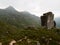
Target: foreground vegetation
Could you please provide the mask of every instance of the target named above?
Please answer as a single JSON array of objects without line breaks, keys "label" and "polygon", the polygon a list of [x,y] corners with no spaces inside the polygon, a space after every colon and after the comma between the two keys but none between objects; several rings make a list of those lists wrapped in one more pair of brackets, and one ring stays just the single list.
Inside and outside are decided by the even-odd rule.
[{"label": "foreground vegetation", "polygon": [[[26,28],[22,29],[20,28],[19,30],[17,27],[13,26],[10,25],[2,22],[0,22],[0,42],[4,43],[2,44],[4,45],[8,45],[9,42],[13,40],[16,40],[17,42],[17,44],[16,45],[35,45],[37,44],[33,41],[40,41],[38,42],[42,45],[44,44],[45,45],[49,44],[50,45],[60,45],[60,29],[53,29],[39,28],[28,28],[24,29]],[[28,39],[32,41],[32,43],[30,44],[28,44],[26,40]],[[23,39],[23,41],[19,42],[21,41],[18,40]],[[24,39],[26,36],[27,38],[25,40]],[[49,42],[49,43],[48,44],[48,42]]]}]

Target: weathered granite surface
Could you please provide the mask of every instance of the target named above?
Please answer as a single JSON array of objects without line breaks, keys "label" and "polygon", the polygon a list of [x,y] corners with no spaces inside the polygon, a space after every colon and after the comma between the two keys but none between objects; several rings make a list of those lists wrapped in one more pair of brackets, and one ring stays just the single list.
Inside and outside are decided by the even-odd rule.
[{"label": "weathered granite surface", "polygon": [[42,27],[46,27],[46,28],[50,29],[54,27],[56,27],[56,22],[54,20],[54,14],[51,12],[46,12],[48,13],[44,13],[42,17],[41,15],[41,25]]}]

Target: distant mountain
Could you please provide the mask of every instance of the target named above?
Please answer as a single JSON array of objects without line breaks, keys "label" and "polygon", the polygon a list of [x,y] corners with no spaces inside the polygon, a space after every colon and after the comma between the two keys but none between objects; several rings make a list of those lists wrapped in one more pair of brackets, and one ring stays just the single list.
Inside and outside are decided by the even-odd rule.
[{"label": "distant mountain", "polygon": [[13,10],[14,12],[15,9],[11,6],[7,7],[6,10],[8,10],[12,11]]},{"label": "distant mountain", "polygon": [[55,19],[57,27],[60,27],[60,17],[58,17],[56,18]]},{"label": "distant mountain", "polygon": [[7,7],[9,8],[4,9],[0,9],[0,21],[4,22],[13,26],[15,26],[19,28],[21,28],[31,26],[37,27],[40,26],[40,18],[34,15],[29,13],[30,12],[23,11],[25,12],[19,12],[15,10],[12,6]]}]

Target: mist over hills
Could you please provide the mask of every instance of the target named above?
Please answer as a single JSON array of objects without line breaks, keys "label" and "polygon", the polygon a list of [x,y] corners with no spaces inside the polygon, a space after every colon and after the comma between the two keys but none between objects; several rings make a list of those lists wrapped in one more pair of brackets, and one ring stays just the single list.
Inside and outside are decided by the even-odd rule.
[{"label": "mist over hills", "polygon": [[[20,27],[18,28],[22,27],[20,28],[31,26],[37,27],[41,25],[40,17],[34,16],[36,15],[31,14],[28,12],[27,11],[19,12],[14,8],[14,7],[10,6],[4,9],[0,9],[0,21],[4,22],[13,26]],[[57,27],[60,27],[60,20],[59,22],[60,17],[56,18],[55,19]]]},{"label": "mist over hills", "polygon": [[60,27],[60,17],[56,17],[58,18],[55,18],[57,28],[58,27]]},{"label": "mist over hills", "polygon": [[[14,8],[14,7],[10,6],[4,9],[0,9],[0,21],[4,22],[5,23],[9,24],[13,26],[20,27],[18,28],[22,27],[20,28],[31,26],[37,27],[41,25],[40,17],[34,16],[36,15],[31,14],[28,12],[27,11],[19,12]],[[56,18],[55,19],[57,27],[60,27],[60,20],[59,22],[60,17]]]},{"label": "mist over hills", "polygon": [[12,6],[10,6],[5,9],[0,9],[0,21],[4,22],[13,26],[19,27],[20,28],[21,27],[22,28],[26,26],[34,26],[35,27],[40,26],[40,18],[34,15],[29,13],[30,12],[23,11],[25,12],[19,12],[15,10]]}]

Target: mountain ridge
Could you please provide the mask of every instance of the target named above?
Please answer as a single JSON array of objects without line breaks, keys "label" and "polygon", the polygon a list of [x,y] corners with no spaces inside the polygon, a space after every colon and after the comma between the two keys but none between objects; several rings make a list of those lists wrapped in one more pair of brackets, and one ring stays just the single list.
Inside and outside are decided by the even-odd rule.
[{"label": "mountain ridge", "polygon": [[[29,13],[30,12],[23,11],[25,12],[20,12],[16,11],[13,7],[8,7],[5,9],[0,9],[0,21],[2,21],[12,25],[16,26],[20,28],[20,27],[29,26],[31,25],[32,27],[34,24],[35,27],[38,26],[40,22],[39,23],[40,18],[34,15]],[[11,11],[11,9],[12,9],[12,10]]]}]

